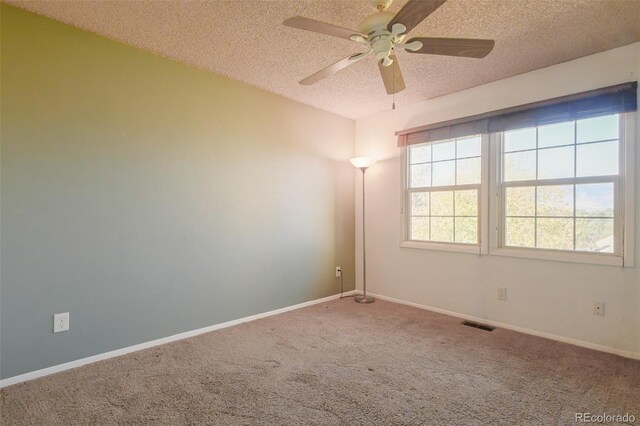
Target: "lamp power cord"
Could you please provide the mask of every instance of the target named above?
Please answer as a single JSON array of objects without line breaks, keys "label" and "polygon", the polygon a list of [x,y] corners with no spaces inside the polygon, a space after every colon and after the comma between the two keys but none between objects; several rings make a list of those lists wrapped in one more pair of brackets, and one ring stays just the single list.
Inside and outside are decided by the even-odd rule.
[{"label": "lamp power cord", "polygon": [[339,270],[340,278],[340,288],[341,290],[340,295],[340,299],[351,297],[355,297],[355,294],[353,295],[344,296],[343,281],[343,274],[341,269]]}]

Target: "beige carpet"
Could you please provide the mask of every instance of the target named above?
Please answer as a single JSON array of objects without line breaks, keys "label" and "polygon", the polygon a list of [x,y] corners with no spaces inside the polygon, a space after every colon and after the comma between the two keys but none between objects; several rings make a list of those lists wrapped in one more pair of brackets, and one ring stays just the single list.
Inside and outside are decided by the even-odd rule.
[{"label": "beige carpet", "polygon": [[369,424],[384,425],[443,424],[539,425],[574,424],[574,412],[633,414],[640,419],[640,362],[500,329],[490,332],[462,326],[459,319],[382,301],[369,305],[357,305],[349,298],[287,313],[116,358],[3,389],[1,393],[1,425],[179,424]]}]

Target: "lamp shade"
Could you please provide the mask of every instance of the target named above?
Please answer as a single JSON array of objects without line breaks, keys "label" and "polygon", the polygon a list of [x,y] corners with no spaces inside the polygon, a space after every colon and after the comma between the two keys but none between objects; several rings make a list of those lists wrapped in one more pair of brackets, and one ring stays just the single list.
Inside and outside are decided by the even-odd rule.
[{"label": "lamp shade", "polygon": [[366,169],[370,167],[374,164],[375,164],[376,160],[366,157],[356,157],[351,159],[350,160],[351,164],[357,168],[362,169]]}]

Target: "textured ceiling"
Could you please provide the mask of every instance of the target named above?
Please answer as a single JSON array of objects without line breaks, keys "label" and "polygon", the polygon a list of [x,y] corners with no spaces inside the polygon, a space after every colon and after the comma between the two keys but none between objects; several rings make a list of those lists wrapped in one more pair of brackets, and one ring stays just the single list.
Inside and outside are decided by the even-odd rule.
[{"label": "textured ceiling", "polygon": [[[296,82],[316,71],[363,48],[351,41],[285,27],[280,23],[289,16],[300,15],[355,29],[360,21],[373,11],[366,0],[307,0],[163,1],[12,1],[8,3],[149,51],[216,72],[292,99],[352,118],[356,118],[391,108],[391,98],[385,92],[374,58],[370,57],[312,86],[300,86]],[[483,59],[457,58],[397,53],[408,89],[396,95],[396,105],[406,105],[634,42],[640,40],[640,0],[449,0],[411,32],[410,36],[485,38],[497,40],[493,52]],[[397,11],[406,0],[396,0],[390,10]]]}]

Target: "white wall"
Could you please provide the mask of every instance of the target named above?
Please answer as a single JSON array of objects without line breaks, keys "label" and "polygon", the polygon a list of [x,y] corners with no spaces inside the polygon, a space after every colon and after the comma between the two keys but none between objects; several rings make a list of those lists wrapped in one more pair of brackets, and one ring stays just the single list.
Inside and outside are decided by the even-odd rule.
[{"label": "white wall", "polygon": [[[402,150],[396,147],[395,131],[616,84],[636,80],[640,77],[640,42],[630,45],[423,102],[359,119],[356,124],[356,148],[358,155],[373,156],[380,161],[367,172],[367,291],[411,302],[584,342],[591,346],[600,345],[628,355],[640,356],[640,276],[638,268],[626,268],[500,257],[400,248],[401,158]],[[357,233],[358,287],[362,286],[361,242],[362,233],[360,203],[356,202]],[[606,301],[605,316],[599,317],[592,314],[592,301]],[[508,288],[508,302],[496,301],[497,286]],[[640,193],[640,170],[636,175],[636,193]],[[637,140],[640,141],[640,115],[637,119]],[[636,149],[636,163],[640,169],[640,148]],[[361,195],[359,177],[356,183],[358,200]],[[636,209],[636,222],[640,224],[640,209]]]}]

